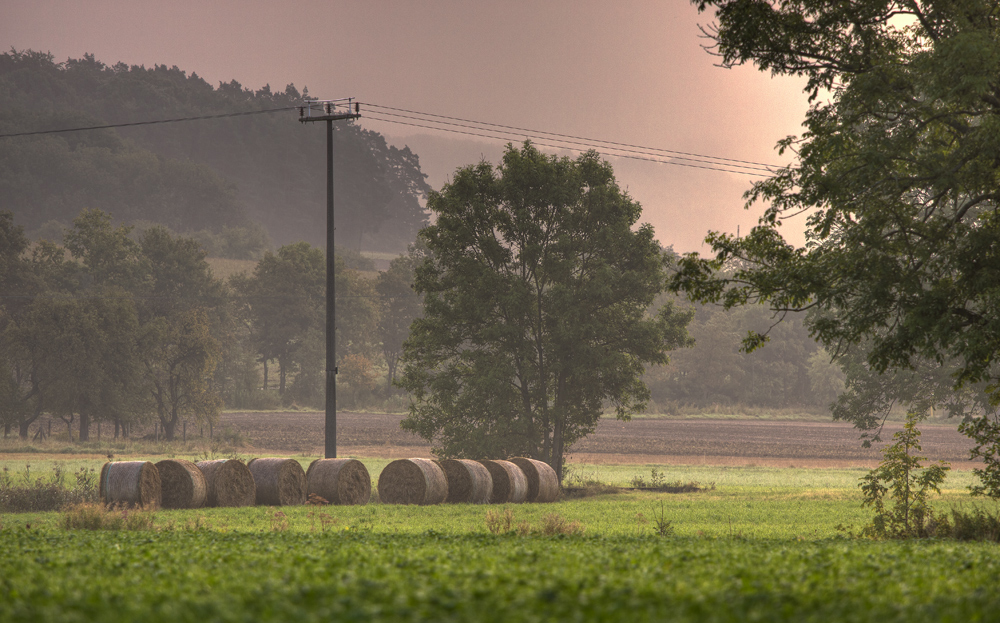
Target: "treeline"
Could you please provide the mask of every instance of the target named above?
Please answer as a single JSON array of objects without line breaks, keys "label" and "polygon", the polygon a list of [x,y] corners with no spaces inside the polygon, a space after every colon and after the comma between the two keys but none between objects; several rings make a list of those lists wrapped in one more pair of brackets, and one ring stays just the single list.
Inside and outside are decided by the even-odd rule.
[{"label": "treeline", "polygon": [[[0,209],[14,212],[18,222],[32,232],[53,221],[65,227],[82,209],[99,206],[120,222],[151,221],[186,234],[201,230],[219,234],[226,228],[248,228],[259,222],[279,244],[299,240],[325,245],[325,131],[298,122],[295,110],[284,112],[178,123],[11,138],[0,141]],[[0,54],[0,130],[2,134],[261,110],[297,106],[307,93],[290,84],[278,92],[267,86],[254,91],[232,81],[214,87],[197,75],[172,66],[105,65],[90,55],[57,63],[51,55],[29,51]],[[419,202],[429,190],[415,153],[388,145],[382,136],[349,122],[334,125],[338,245],[358,249],[403,252],[428,219]]]},{"label": "treeline", "polygon": [[[695,343],[694,347],[672,351],[670,365],[649,369],[644,378],[652,394],[651,410],[670,415],[686,408],[695,410],[752,408],[826,410],[844,389],[844,372],[809,335],[804,314],[787,314],[780,323],[768,309],[748,306],[725,311],[721,306],[695,305],[695,317],[687,328]],[[767,345],[748,354],[741,351],[741,343],[750,331],[767,334],[769,338]]]},{"label": "treeline", "polygon": [[[5,437],[15,433],[24,438],[43,413],[63,419],[72,438],[74,428],[85,441],[95,420],[112,423],[117,437],[129,423],[158,421],[169,440],[182,423],[213,423],[222,408],[272,408],[297,404],[318,407],[323,405],[325,262],[323,251],[303,242],[283,246],[275,253],[267,252],[251,273],[237,275],[224,282],[213,276],[201,244],[156,225],[138,232],[125,225],[115,226],[109,214],[96,210],[84,210],[65,233],[61,245],[46,240],[30,241],[8,212],[0,212],[0,412]],[[417,252],[394,261],[391,268],[372,280],[336,261],[338,304],[338,352],[345,407],[388,393],[401,342],[420,304],[409,285]],[[379,367],[389,374],[386,385],[377,384]]]}]

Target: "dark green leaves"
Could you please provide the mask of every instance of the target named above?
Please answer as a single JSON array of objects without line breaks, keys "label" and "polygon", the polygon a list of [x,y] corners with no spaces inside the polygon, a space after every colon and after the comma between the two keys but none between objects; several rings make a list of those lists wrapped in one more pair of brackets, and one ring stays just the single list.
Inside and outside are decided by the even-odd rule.
[{"label": "dark green leaves", "polygon": [[666,363],[666,351],[684,343],[689,316],[668,306],[651,318],[645,313],[663,287],[665,260],[649,226],[634,227],[642,209],[617,187],[611,168],[594,152],[574,160],[546,156],[527,143],[520,150],[509,147],[500,166],[483,163],[458,170],[452,183],[430,197],[428,206],[436,215],[436,223],[421,232],[431,254],[416,272],[415,289],[424,296],[424,316],[415,322],[406,345],[402,385],[417,398],[403,426],[439,443],[439,454],[475,458],[499,458],[521,454],[548,460],[558,471],[564,451],[574,441],[591,432],[607,405],[623,418],[644,404],[649,392],[639,380],[647,363]]}]

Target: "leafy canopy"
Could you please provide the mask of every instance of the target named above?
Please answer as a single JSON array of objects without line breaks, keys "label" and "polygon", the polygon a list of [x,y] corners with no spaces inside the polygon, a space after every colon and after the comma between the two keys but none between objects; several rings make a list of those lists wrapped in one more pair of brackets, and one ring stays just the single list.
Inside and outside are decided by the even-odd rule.
[{"label": "leafy canopy", "polygon": [[[956,382],[997,381],[994,361],[1000,348],[1000,184],[1000,4],[984,0],[922,1],[695,0],[700,10],[716,9],[717,25],[707,29],[725,65],[752,63],[775,74],[806,76],[813,103],[806,117],[802,137],[782,140],[780,149],[794,151],[798,160],[748,191],[748,202],[770,202],[758,226],[743,238],[710,233],[715,258],[684,257],[670,287],[704,301],[721,301],[728,306],[763,301],[776,310],[818,309],[810,329],[835,354],[846,345],[871,340],[867,364],[877,371],[907,368],[915,358],[956,362]],[[808,211],[807,245],[796,249],[778,234],[783,219]],[[751,350],[767,338],[752,333],[743,344]],[[735,268],[726,279],[715,271],[725,266]]]},{"label": "leafy canopy", "polygon": [[607,403],[623,420],[644,404],[650,394],[641,379],[645,364],[666,364],[667,350],[686,343],[690,312],[678,312],[668,303],[653,317],[646,312],[664,285],[666,259],[647,224],[634,228],[642,209],[617,186],[611,167],[592,151],[574,160],[547,156],[527,142],[519,149],[509,146],[499,167],[486,162],[457,170],[453,182],[431,196],[428,204],[437,222],[420,233],[431,254],[417,270],[414,287],[424,298],[424,315],[413,323],[403,356],[404,369],[400,383],[415,399],[402,426],[438,443],[438,455],[493,459],[524,454],[547,461],[560,473],[563,453],[574,441],[592,432]]}]

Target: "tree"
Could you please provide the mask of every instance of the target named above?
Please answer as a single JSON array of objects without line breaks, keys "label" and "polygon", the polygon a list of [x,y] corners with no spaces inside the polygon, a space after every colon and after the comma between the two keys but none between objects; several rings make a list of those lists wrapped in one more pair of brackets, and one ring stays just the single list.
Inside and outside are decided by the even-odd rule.
[{"label": "tree", "polygon": [[826,406],[831,405],[843,392],[845,388],[845,376],[843,371],[832,359],[829,353],[824,349],[820,348],[813,352],[808,361],[809,365],[807,372],[809,379],[810,388],[815,404]]},{"label": "tree", "polygon": [[129,237],[133,227],[122,225],[114,228],[111,215],[98,209],[84,209],[73,222],[73,227],[66,231],[64,238],[66,248],[74,258],[85,266],[89,284],[98,287],[120,287],[130,290],[139,286],[146,268],[142,262],[142,251],[140,245]]},{"label": "tree", "polygon": [[403,350],[403,345],[409,334],[411,324],[422,312],[422,298],[413,288],[414,272],[418,264],[423,261],[426,250],[420,244],[412,245],[408,254],[394,259],[387,270],[379,273],[375,287],[381,300],[382,310],[377,330],[383,356],[388,370],[386,381],[388,393],[395,381],[398,362]]},{"label": "tree", "polygon": [[[883,458],[878,467],[862,478],[860,485],[864,498],[863,504],[873,508],[875,515],[872,524],[863,529],[862,534],[878,538],[905,538],[934,536],[933,510],[927,499],[930,492],[940,493],[939,487],[950,468],[943,460],[924,468],[921,462],[927,458],[917,455],[922,450],[919,441],[920,433],[916,426],[920,414],[910,413],[902,430],[894,434],[895,442],[883,450]],[[885,502],[886,493],[893,500],[892,509],[886,509]]]},{"label": "tree", "polygon": [[48,325],[47,331],[36,339],[48,341],[53,353],[42,372],[49,380],[45,404],[48,411],[62,418],[69,427],[78,415],[80,441],[89,441],[90,423],[95,420],[126,420],[141,408],[141,362],[137,355],[136,344],[139,322],[134,305],[126,292],[108,287],[93,296],[79,299],[40,299],[37,303],[46,313],[42,316]]},{"label": "tree", "polygon": [[337,256],[335,264],[335,279],[337,314],[336,341],[336,350],[338,361],[345,356],[352,353],[362,354],[371,360],[377,351],[379,322],[382,312],[375,280],[369,278],[357,270],[348,269],[345,262]]},{"label": "tree", "polygon": [[453,181],[429,198],[428,207],[436,216],[436,223],[420,232],[430,254],[416,272],[415,290],[424,296],[424,316],[414,322],[404,349],[401,386],[412,393],[413,403],[401,426],[439,444],[434,451],[441,456],[492,458],[526,455],[546,461],[561,475],[564,452],[573,442],[593,431],[607,404],[624,420],[645,404],[650,393],[641,380],[645,363],[667,363],[667,350],[685,343],[690,312],[677,312],[669,303],[653,318],[645,312],[663,288],[666,262],[648,224],[634,228],[642,209],[617,186],[611,167],[591,151],[574,160],[545,155],[527,142],[519,150],[509,145],[498,168],[486,162],[457,170]]},{"label": "tree", "polygon": [[222,348],[217,335],[221,333],[225,324],[224,287],[212,275],[205,258],[206,253],[194,239],[172,236],[164,227],[156,226],[144,231],[140,237],[141,263],[147,271],[136,292],[141,294],[140,317],[142,324],[138,342],[145,374],[145,386],[167,440],[173,440],[176,426],[190,416],[200,422],[213,422],[221,407],[221,399],[211,385],[212,376],[219,359]]},{"label": "tree", "polygon": [[0,210],[0,348],[3,354],[0,358],[0,420],[4,427],[4,438],[8,436],[13,425],[20,422],[24,406],[21,400],[20,384],[15,377],[16,368],[12,359],[12,351],[8,333],[16,309],[25,307],[22,297],[26,292],[29,270],[23,255],[28,247],[28,241],[24,234],[23,229],[14,225],[12,213]]},{"label": "tree", "polygon": [[188,416],[193,416],[196,421],[213,422],[221,408],[221,400],[208,384],[218,360],[219,344],[211,334],[208,315],[204,310],[197,308],[179,313],[172,317],[158,317],[143,325],[140,346],[144,359],[147,385],[166,440],[173,440],[176,426]]},{"label": "tree", "polygon": [[370,360],[362,355],[353,353],[344,357],[339,365],[341,378],[346,382],[350,397],[350,407],[357,409],[365,406],[368,398],[376,385],[376,379]]},{"label": "tree", "polygon": [[279,393],[284,394],[288,372],[295,363],[296,352],[309,331],[321,327],[325,300],[325,259],[322,251],[304,242],[282,246],[275,255],[267,251],[249,280],[236,282],[248,306],[258,351],[264,364],[265,384],[267,383],[267,362],[277,359],[279,366]]},{"label": "tree", "polygon": [[[761,199],[770,202],[758,226],[743,238],[717,233],[709,234],[715,258],[684,257],[670,287],[702,301],[721,301],[728,306],[764,301],[776,311],[811,309],[819,311],[810,325],[811,331],[835,357],[847,346],[868,340],[867,364],[877,372],[911,367],[917,359],[955,363],[955,384],[990,380],[994,400],[1000,399],[1000,385],[993,365],[1000,350],[1000,196],[996,182],[1000,167],[1000,13],[995,1],[967,0],[952,2],[869,0],[842,2],[739,0],[694,0],[700,10],[716,8],[717,25],[707,29],[725,66],[751,62],[774,74],[805,76],[812,103],[805,120],[805,134],[780,141],[781,151],[793,150],[797,160],[747,192],[748,204]],[[806,246],[796,249],[778,234],[783,219],[807,211]],[[728,278],[714,272],[735,260],[742,263]],[[767,338],[756,332],[743,342],[751,350]]]}]

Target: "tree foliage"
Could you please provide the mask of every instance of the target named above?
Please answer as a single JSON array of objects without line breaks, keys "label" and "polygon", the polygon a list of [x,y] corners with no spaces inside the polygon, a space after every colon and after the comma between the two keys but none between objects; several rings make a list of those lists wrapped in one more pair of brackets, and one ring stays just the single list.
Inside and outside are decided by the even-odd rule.
[{"label": "tree foliage", "polygon": [[210,384],[219,348],[217,336],[225,323],[223,286],[212,277],[200,246],[193,240],[174,237],[161,227],[149,228],[135,241],[128,226],[114,226],[109,214],[96,210],[84,210],[65,235],[65,249],[42,240],[29,254],[22,228],[13,226],[11,213],[0,213],[0,229],[16,254],[5,258],[13,276],[4,279],[0,309],[0,371],[5,376],[0,384],[0,410],[7,433],[15,424],[22,438],[44,412],[70,422],[79,421],[80,440],[87,440],[91,421],[106,420],[119,424],[158,417],[169,440],[176,425],[191,418],[211,421],[217,415],[220,401]]},{"label": "tree foliage", "polygon": [[647,224],[634,229],[642,208],[617,187],[611,167],[592,151],[575,160],[545,156],[527,142],[519,149],[509,146],[499,167],[485,162],[457,170],[453,181],[428,201],[437,221],[420,233],[430,253],[416,273],[415,290],[424,296],[424,315],[415,321],[404,349],[402,385],[415,399],[402,427],[435,441],[440,456],[491,458],[526,455],[547,461],[561,474],[563,454],[574,441],[592,432],[607,404],[624,420],[644,405],[650,394],[641,379],[645,364],[667,362],[666,351],[688,342],[684,327],[692,315],[667,304],[652,318],[645,312],[664,285],[666,259]]},{"label": "tree foliage", "polygon": [[377,330],[383,357],[387,367],[387,389],[391,389],[396,377],[397,364],[403,352],[403,346],[414,320],[422,313],[423,305],[422,298],[413,288],[416,267],[423,261],[426,254],[426,248],[420,243],[411,246],[408,254],[392,260],[388,270],[379,273],[375,286],[382,304],[381,315]]},{"label": "tree foliage", "polygon": [[[701,10],[716,8],[717,25],[707,30],[724,65],[752,63],[775,74],[805,76],[813,102],[805,120],[803,137],[782,140],[780,147],[795,152],[796,162],[753,186],[747,200],[770,202],[759,225],[743,238],[717,233],[709,234],[715,258],[684,257],[671,286],[700,300],[721,301],[730,307],[760,300],[776,310],[818,309],[811,331],[834,355],[867,339],[867,362],[875,372],[908,367],[918,359],[954,363],[956,382],[996,381],[993,364],[1000,349],[1000,270],[997,177],[1000,167],[1000,6],[985,0],[945,2],[870,0],[848,2],[737,0],[694,0]],[[778,234],[783,219],[808,211],[807,245],[796,249]],[[736,260],[741,266],[727,278],[718,278],[716,270]],[[757,332],[744,341],[750,350],[766,338]]]}]

